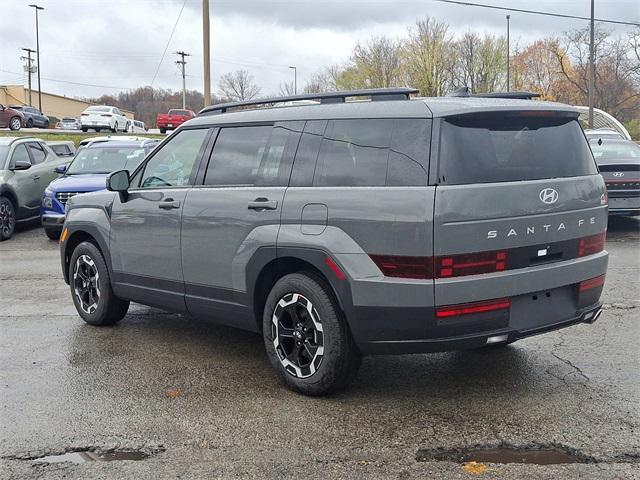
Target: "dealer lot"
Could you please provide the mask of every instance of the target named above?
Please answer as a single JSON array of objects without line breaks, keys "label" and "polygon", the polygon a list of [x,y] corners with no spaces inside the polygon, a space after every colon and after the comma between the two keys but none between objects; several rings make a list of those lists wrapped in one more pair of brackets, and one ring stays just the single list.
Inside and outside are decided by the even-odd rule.
[{"label": "dealer lot", "polygon": [[[640,219],[614,218],[610,220],[607,248],[611,255],[602,316],[594,325],[581,325],[521,341],[502,351],[475,351],[395,357],[367,357],[353,387],[338,396],[321,399],[302,397],[280,385],[266,358],[261,337],[137,305],[117,327],[97,328],[84,324],[76,314],[66,284],[62,281],[57,243],[49,241],[38,227],[21,228],[12,240],[0,244],[0,325],[2,406],[0,412],[0,478],[192,478],[243,477],[266,478],[471,478],[461,463],[446,461],[421,461],[440,449],[454,453],[472,447],[561,447],[578,457],[578,463],[557,465],[488,464],[478,478],[640,478]],[[113,449],[150,455],[142,461],[87,462],[82,464],[37,462],[38,457],[82,450],[108,451]]]}]

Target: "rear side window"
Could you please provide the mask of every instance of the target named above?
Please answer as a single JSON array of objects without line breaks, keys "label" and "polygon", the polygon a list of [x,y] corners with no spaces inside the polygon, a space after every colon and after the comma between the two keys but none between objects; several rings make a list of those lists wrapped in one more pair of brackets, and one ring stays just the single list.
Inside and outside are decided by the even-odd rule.
[{"label": "rear side window", "polygon": [[208,185],[223,186],[286,186],[289,180],[293,155],[302,129],[302,122],[283,122],[272,126],[254,126],[222,128],[217,138],[205,176],[204,183]]},{"label": "rear side window", "polygon": [[577,120],[573,117],[543,115],[539,116],[527,116],[520,113],[503,112],[499,115],[465,115],[447,118],[442,122],[438,174],[438,183],[447,185],[520,181],[596,174],[597,170],[593,157]]},{"label": "rear side window", "polygon": [[33,164],[37,164],[41,163],[45,161],[47,155],[43,147],[38,143],[32,142],[28,144],[28,146],[33,160],[32,161]]},{"label": "rear side window", "polygon": [[359,119],[355,120],[333,120],[328,122],[321,144],[313,181],[313,186],[406,186],[427,184],[427,171],[430,137],[430,122],[425,119]]}]

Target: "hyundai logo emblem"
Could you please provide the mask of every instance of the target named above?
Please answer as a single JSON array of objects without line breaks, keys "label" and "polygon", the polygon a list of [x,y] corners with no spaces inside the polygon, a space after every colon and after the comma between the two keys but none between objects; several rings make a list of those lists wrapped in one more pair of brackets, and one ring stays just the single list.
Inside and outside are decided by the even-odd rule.
[{"label": "hyundai logo emblem", "polygon": [[541,190],[539,194],[539,197],[542,202],[546,204],[552,204],[557,202],[558,198],[558,192],[554,189],[550,188],[546,188],[546,189]]},{"label": "hyundai logo emblem", "polygon": [[622,177],[624,176],[624,172],[616,172],[612,174],[614,175],[612,176],[618,177]]}]

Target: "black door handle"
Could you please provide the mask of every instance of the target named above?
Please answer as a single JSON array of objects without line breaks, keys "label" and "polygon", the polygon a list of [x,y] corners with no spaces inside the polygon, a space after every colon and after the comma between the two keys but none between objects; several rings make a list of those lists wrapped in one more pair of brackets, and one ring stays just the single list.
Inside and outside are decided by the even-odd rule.
[{"label": "black door handle", "polygon": [[34,182],[38,181],[41,177],[42,176],[37,175],[35,176],[33,176],[33,180]]},{"label": "black door handle", "polygon": [[172,209],[176,209],[180,207],[180,201],[175,201],[171,198],[167,198],[162,201],[158,206],[158,208],[168,210]]},{"label": "black door handle", "polygon": [[248,205],[248,209],[253,210],[260,211],[269,210],[273,210],[277,209],[278,202],[275,200],[272,201],[268,199],[263,197],[258,197],[254,201],[250,201]]}]

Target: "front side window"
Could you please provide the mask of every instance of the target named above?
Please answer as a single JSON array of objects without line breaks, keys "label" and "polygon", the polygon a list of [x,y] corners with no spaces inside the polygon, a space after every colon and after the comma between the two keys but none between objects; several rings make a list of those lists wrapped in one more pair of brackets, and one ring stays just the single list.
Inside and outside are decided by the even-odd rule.
[{"label": "front side window", "polygon": [[25,144],[21,144],[16,146],[13,152],[11,159],[11,166],[13,167],[19,161],[24,162],[31,163],[31,160],[26,148]]},{"label": "front side window", "polygon": [[183,130],[177,134],[150,158],[144,168],[139,185],[142,188],[176,187],[188,185],[195,164],[201,157],[208,129],[195,129],[191,130]]},{"label": "front side window", "polygon": [[32,159],[32,164],[38,164],[44,162],[46,158],[46,153],[44,149],[40,144],[36,143],[29,143],[28,145],[31,153]]}]

